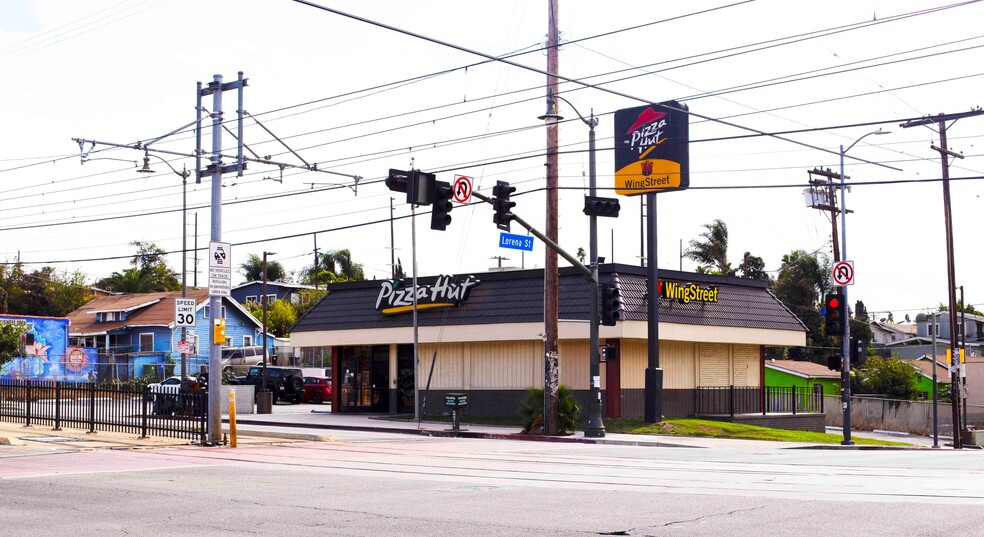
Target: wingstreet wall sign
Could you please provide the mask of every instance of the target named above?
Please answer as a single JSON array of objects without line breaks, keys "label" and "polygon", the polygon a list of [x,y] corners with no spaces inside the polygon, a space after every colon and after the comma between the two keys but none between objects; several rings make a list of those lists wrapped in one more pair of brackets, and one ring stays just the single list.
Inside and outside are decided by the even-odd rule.
[{"label": "wingstreet wall sign", "polygon": [[683,284],[676,282],[659,280],[658,285],[658,290],[661,298],[676,300],[685,304],[692,302],[718,302],[718,295],[719,289],[716,285],[704,289],[695,283]]},{"label": "wingstreet wall sign", "polygon": [[[417,309],[424,309],[456,306],[466,301],[472,289],[481,283],[472,275],[465,277],[459,281],[455,281],[451,276],[440,275],[433,284],[417,286],[416,291]],[[388,280],[382,282],[376,301],[376,309],[385,315],[396,314],[413,311],[414,291],[412,286],[406,286],[403,280]]]},{"label": "wingstreet wall sign", "polygon": [[675,101],[666,102],[616,111],[614,122],[615,146],[614,150],[615,168],[614,184],[616,193],[620,195],[632,195],[658,191],[687,189],[689,185],[689,117],[687,105]]}]

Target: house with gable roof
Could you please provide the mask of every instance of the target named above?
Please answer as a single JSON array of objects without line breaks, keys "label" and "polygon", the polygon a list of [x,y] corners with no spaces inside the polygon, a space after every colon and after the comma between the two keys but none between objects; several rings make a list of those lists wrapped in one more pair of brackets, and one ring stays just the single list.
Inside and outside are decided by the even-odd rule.
[{"label": "house with gable roof", "polygon": [[816,385],[821,385],[824,395],[840,395],[841,385],[841,376],[839,371],[830,370],[826,366],[809,361],[795,360],[766,360],[764,364],[765,368],[765,385],[779,387],[807,387],[811,388]]},{"label": "house with gable roof", "polygon": [[[183,295],[180,291],[111,295],[98,297],[69,314],[70,326],[69,337],[72,344],[83,348],[96,349],[99,377],[125,379],[142,376],[152,368],[163,375],[170,364],[180,364],[179,344],[182,330],[175,324],[175,300]],[[249,346],[266,344],[273,355],[274,337],[270,334],[263,334],[262,324],[235,300],[225,297],[219,316],[226,319],[226,339],[222,346]],[[197,372],[207,367],[210,345],[210,324],[212,320],[207,289],[196,288],[186,290],[187,297],[196,301],[196,325],[186,329],[190,350],[187,359],[189,373]]]}]

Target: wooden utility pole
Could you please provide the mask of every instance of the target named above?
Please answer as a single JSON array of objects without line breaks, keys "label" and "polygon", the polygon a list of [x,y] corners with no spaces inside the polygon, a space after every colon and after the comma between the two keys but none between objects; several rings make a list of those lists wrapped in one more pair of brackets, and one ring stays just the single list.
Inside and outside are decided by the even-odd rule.
[{"label": "wooden utility pole", "polygon": [[[543,431],[545,435],[555,435],[559,433],[559,409],[558,398],[559,376],[558,348],[559,316],[559,287],[558,256],[551,248],[545,248],[544,288],[544,418]],[[558,121],[547,121],[546,204],[546,236],[558,245]],[[558,103],[554,96],[558,93],[558,82],[557,75],[559,63],[558,54],[559,37],[558,30],[558,0],[548,0],[547,96],[547,112],[556,114]]]},{"label": "wooden utility pole", "polygon": [[[835,263],[840,261],[840,251],[838,238],[837,221],[837,217],[839,210],[836,203],[834,179],[840,180],[840,173],[832,172],[829,168],[825,170],[815,168],[807,172],[811,177],[810,182],[811,188],[814,192],[818,192],[821,188],[825,188],[827,203],[814,203],[811,207],[816,209],[829,211],[831,216],[832,234],[833,259]],[[827,178],[826,181],[812,179],[812,175],[819,175]],[[849,179],[849,175],[844,178]],[[852,212],[848,210],[848,215]]]},{"label": "wooden utility pole", "polygon": [[949,339],[951,354],[951,389],[953,436],[953,449],[962,449],[962,431],[960,407],[961,392],[960,388],[959,361],[957,311],[952,220],[949,178],[949,157],[964,158],[962,154],[953,152],[947,149],[946,131],[947,127],[946,122],[984,114],[984,110],[979,107],[969,112],[954,114],[941,114],[900,124],[901,128],[936,124],[940,140],[940,146],[931,145],[931,149],[940,153],[942,164],[942,172],[945,236],[947,256],[948,298],[950,329]]}]

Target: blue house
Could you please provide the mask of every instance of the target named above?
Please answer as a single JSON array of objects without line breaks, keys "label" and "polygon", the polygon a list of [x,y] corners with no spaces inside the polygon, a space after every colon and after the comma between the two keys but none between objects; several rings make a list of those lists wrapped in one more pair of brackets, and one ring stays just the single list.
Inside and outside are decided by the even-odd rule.
[{"label": "blue house", "polygon": [[[181,355],[180,346],[182,329],[175,324],[175,298],[181,298],[181,291],[100,296],[67,315],[70,322],[70,344],[89,349],[96,349],[100,379],[109,377],[123,379],[142,376],[154,370],[161,374],[179,371]],[[262,333],[262,324],[235,300],[223,297],[219,316],[226,319],[226,337],[221,346],[239,346],[266,345],[273,354],[274,336]],[[188,346],[187,361],[189,373],[196,373],[207,366],[211,343],[209,326],[213,321],[207,289],[187,289],[187,298],[196,300],[196,326],[186,328]]]},{"label": "blue house", "polygon": [[231,288],[231,297],[241,304],[249,302],[260,303],[262,296],[267,296],[270,301],[280,299],[296,305],[304,299],[304,294],[300,291],[309,290],[315,290],[314,286],[273,281],[266,282],[266,291],[264,295],[263,281],[250,281]]}]

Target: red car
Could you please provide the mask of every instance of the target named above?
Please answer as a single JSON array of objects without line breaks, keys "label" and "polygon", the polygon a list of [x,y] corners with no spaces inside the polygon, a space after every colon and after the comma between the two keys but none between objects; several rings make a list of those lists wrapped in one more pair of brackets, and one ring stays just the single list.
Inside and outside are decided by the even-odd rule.
[{"label": "red car", "polygon": [[323,402],[330,402],[332,393],[331,377],[308,377],[304,377],[303,396],[305,402],[310,402],[315,404],[319,404]]}]

